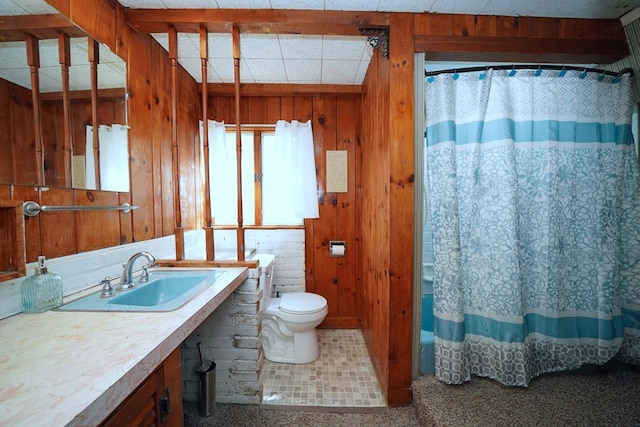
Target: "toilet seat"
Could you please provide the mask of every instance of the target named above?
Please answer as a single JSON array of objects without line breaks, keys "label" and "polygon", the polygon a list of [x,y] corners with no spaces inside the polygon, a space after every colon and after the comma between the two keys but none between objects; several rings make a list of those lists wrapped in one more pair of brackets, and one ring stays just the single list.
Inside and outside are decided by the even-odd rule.
[{"label": "toilet seat", "polygon": [[318,313],[326,309],[327,303],[325,298],[316,294],[304,292],[295,292],[291,293],[285,293],[280,297],[279,306],[280,311],[290,314],[296,314],[300,315],[305,314],[311,314]]}]

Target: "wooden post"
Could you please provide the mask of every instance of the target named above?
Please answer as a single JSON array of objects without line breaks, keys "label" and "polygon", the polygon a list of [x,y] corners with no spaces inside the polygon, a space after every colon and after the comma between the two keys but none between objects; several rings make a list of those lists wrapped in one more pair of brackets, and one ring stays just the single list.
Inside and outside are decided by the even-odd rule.
[{"label": "wooden post", "polygon": [[42,134],[41,111],[40,99],[39,78],[40,57],[39,56],[39,40],[34,36],[26,33],[27,61],[30,68],[31,78],[34,128],[36,167],[36,183],[39,185],[44,185],[44,150]]},{"label": "wooden post", "polygon": [[200,27],[200,51],[201,63],[202,85],[202,107],[203,135],[203,144],[205,191],[205,232],[206,260],[215,260],[214,230],[213,227],[211,203],[210,190],[210,173],[209,150],[208,125],[208,107],[207,76],[208,44],[208,33],[205,27]]},{"label": "wooden post", "polygon": [[72,176],[72,168],[73,146],[71,127],[71,116],[70,111],[71,107],[70,100],[69,67],[71,66],[70,47],[70,37],[65,33],[59,33],[58,38],[58,42],[59,62],[61,66],[62,84],[63,110],[63,129],[64,139],[63,143],[64,157],[64,179],[65,187],[73,187]]},{"label": "wooden post", "polygon": [[88,59],[90,64],[91,84],[91,99],[92,121],[93,133],[92,131],[93,141],[94,167],[96,189],[100,189],[100,163],[99,136],[98,97],[98,76],[99,54],[99,43],[94,39],[89,36],[88,43]]},{"label": "wooden post", "polygon": [[174,198],[174,211],[175,225],[174,229],[176,250],[176,260],[181,260],[185,259],[184,240],[184,230],[182,225],[180,191],[180,168],[179,147],[177,121],[178,107],[178,76],[177,61],[178,57],[177,34],[175,27],[170,27],[168,31],[170,69],[171,75],[171,122],[172,144],[172,155]]},{"label": "wooden post", "polygon": [[236,123],[236,146],[237,178],[238,220],[237,237],[237,256],[239,261],[245,260],[245,247],[243,223],[242,185],[242,168],[241,164],[242,150],[241,128],[240,105],[240,35],[238,26],[233,25],[233,42],[234,74],[235,103]]}]

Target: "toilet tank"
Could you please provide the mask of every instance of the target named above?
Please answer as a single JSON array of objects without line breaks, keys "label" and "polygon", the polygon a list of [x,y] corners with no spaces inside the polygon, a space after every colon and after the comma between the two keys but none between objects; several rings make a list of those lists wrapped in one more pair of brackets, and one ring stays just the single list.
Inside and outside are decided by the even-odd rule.
[{"label": "toilet tank", "polygon": [[273,275],[275,256],[270,254],[257,254],[251,259],[258,259],[260,263],[259,271],[260,277],[260,286],[262,290],[262,298],[260,304],[260,312],[266,309],[271,301],[273,290]]}]

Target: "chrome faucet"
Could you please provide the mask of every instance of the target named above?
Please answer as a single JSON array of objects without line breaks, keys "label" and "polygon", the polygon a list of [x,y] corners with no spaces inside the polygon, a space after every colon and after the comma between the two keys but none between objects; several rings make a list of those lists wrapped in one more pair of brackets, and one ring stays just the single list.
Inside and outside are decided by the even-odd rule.
[{"label": "chrome faucet", "polygon": [[151,253],[146,251],[142,251],[137,253],[130,257],[130,258],[124,266],[123,273],[122,272],[120,283],[117,285],[116,290],[126,290],[134,288],[133,277],[133,267],[136,260],[141,257],[145,257],[149,263],[144,267],[147,268],[155,263],[156,259]]}]

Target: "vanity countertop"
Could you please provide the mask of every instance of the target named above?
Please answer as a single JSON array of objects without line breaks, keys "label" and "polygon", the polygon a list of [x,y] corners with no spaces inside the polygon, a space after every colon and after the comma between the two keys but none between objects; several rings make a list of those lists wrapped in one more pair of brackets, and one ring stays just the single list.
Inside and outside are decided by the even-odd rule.
[{"label": "vanity countertop", "polygon": [[248,275],[247,269],[242,267],[224,268],[225,273],[217,278],[213,284],[177,310],[168,312],[90,312],[52,311],[35,314],[19,314],[0,321],[0,425],[5,427],[14,426],[96,426],[102,421],[183,342],[185,338],[225,300],[243,281]]}]

